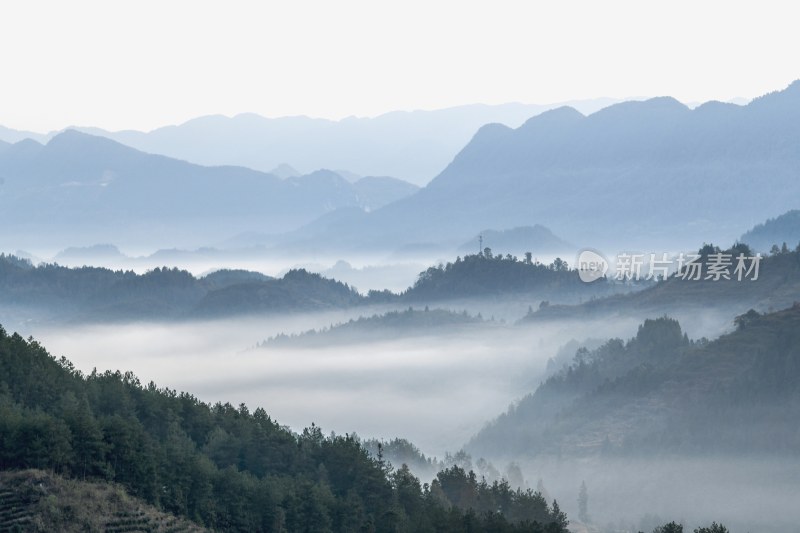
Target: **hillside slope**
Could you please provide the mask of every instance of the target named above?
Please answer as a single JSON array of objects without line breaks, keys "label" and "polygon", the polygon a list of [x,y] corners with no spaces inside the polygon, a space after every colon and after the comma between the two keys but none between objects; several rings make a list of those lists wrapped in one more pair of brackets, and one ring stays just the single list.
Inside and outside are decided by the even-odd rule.
[{"label": "hillside slope", "polygon": [[790,250],[800,247],[800,210],[794,209],[779,216],[769,219],[762,223],[755,226],[740,237],[739,241],[749,244],[753,248],[765,253],[769,252],[772,246],[782,247],[785,242]]},{"label": "hillside slope", "polygon": [[156,268],[143,274],[92,267],[67,268],[52,264],[34,266],[26,260],[0,254],[0,319],[18,321],[28,319],[39,319],[66,322],[208,318],[246,314],[303,311],[345,307],[361,303],[365,299],[348,285],[302,270],[291,270],[278,280],[248,271],[221,271],[199,278],[176,268]]},{"label": "hillside slope", "polygon": [[613,454],[656,455],[667,452],[707,455],[717,453],[737,454],[796,455],[800,445],[796,424],[800,411],[800,303],[783,311],[762,315],[752,311],[737,318],[737,330],[710,342],[706,340],[689,341],[676,320],[665,318],[644,321],[636,337],[626,342],[614,338],[596,350],[578,350],[571,365],[540,385],[538,389],[484,428],[468,445],[468,449],[478,454],[555,454],[578,455],[602,453]]},{"label": "hillside slope", "polygon": [[200,533],[208,530],[189,521],[163,512],[131,496],[120,486],[115,484],[66,479],[51,472],[31,469],[19,471],[0,471],[0,531],[25,531],[34,533],[47,533],[57,531],[65,533],[145,531],[155,533]]},{"label": "hillside slope", "polygon": [[[722,312],[729,320],[751,308],[762,312],[785,308],[800,300],[800,252],[787,252],[761,258],[757,280],[749,279],[737,280],[737,275],[730,275],[730,279],[705,279],[710,261],[708,255],[702,256],[702,279],[696,280],[673,275],[667,279],[643,290],[588,301],[578,305],[551,305],[527,316],[522,320],[529,323],[562,320],[582,320],[591,318],[623,316],[632,317],[656,316],[661,315],[701,317],[707,313]],[[735,256],[739,252],[733,249],[723,252]],[[734,259],[730,269],[731,274],[736,263]],[[708,244],[710,249],[719,250]]]},{"label": "hillside slope", "polygon": [[[81,373],[66,359],[55,360],[38,342],[0,329],[0,471],[38,468],[61,472],[74,478],[113,481],[146,503],[219,531],[440,531],[487,530],[512,533],[566,533],[567,520],[554,501],[551,507],[539,493],[510,489],[509,484],[478,482],[475,474],[456,467],[440,472],[430,485],[422,486],[406,467],[392,471],[381,458],[372,458],[355,435],[327,436],[313,424],[298,434],[277,423],[260,407],[251,412],[247,405],[205,404],[190,394],[156,386],[152,381],[144,386],[132,372]],[[0,520],[35,520],[36,516],[22,507],[39,502],[26,491],[24,479],[17,486],[1,490],[3,513]],[[151,518],[122,515],[111,531],[140,530],[134,522]],[[75,528],[85,526],[65,508],[60,520]],[[58,500],[43,498],[54,514],[60,514]],[[87,505],[87,511],[102,503],[102,498]],[[32,490],[49,489],[36,481]]]}]

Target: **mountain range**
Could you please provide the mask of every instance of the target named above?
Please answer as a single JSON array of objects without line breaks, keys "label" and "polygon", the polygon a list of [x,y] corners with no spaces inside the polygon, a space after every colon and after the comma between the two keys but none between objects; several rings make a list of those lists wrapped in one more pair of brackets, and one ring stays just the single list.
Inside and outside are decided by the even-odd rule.
[{"label": "mountain range", "polygon": [[23,236],[29,241],[91,245],[98,242],[143,241],[150,246],[192,242],[199,246],[249,230],[279,233],[311,221],[325,213],[343,207],[371,210],[416,191],[414,185],[390,177],[366,177],[352,183],[332,171],[319,170],[307,175],[281,179],[273,175],[241,167],[206,167],[139,151],[107,139],[69,130],[54,136],[45,146],[31,139],[0,147],[0,224],[14,232],[3,237],[19,242]]},{"label": "mountain range", "polygon": [[799,80],[784,90],[764,95],[743,106],[711,101],[692,109],[669,97],[619,103],[586,116],[568,106],[544,112],[515,129],[497,124],[484,125],[444,170],[416,194],[366,215],[352,211],[330,215],[305,232],[306,239],[334,246],[338,235],[367,247],[389,242],[405,244],[451,240],[467,232],[475,234],[487,227],[501,229],[542,223],[566,240],[579,246],[644,247],[695,247],[698,234],[731,243],[755,223],[795,207],[800,193],[800,84]]},{"label": "mountain range", "polygon": [[237,270],[220,270],[199,278],[176,268],[157,268],[139,276],[134,272],[93,267],[67,268],[54,264],[34,266],[25,260],[0,254],[0,316],[6,323],[29,320],[78,322],[94,321],[210,318],[258,313],[283,313],[345,308],[366,303],[364,297],[348,285],[301,270],[291,270],[278,280],[256,272]]},{"label": "mountain range", "polygon": [[[358,175],[391,175],[422,186],[444,168],[467,142],[477,129],[486,123],[497,122],[516,127],[532,116],[564,104],[547,104],[543,105],[510,103],[498,105],[468,105],[432,111],[395,111],[372,118],[349,117],[338,121],[300,116],[276,118],[268,118],[251,113],[228,117],[219,115],[199,117],[178,125],[162,127],[149,132],[127,130],[114,132],[92,127],[71,127],[83,132],[108,138],[149,153],[164,155],[206,166],[235,165],[268,172],[287,164],[305,174],[320,168],[345,169]],[[58,132],[39,134],[0,127],[0,141],[15,142],[29,138],[44,144]],[[616,102],[611,99],[600,99],[568,102],[587,114]]]},{"label": "mountain range", "polygon": [[[698,233],[717,242],[733,242],[754,224],[796,208],[800,190],[800,80],[784,90],[765,95],[743,106],[710,101],[693,109],[669,97],[618,103],[586,116],[567,106],[536,115],[515,129],[498,124],[486,124],[430,183],[417,191],[413,185],[389,178],[365,178],[354,183],[335,172],[322,170],[296,177],[286,166],[275,169],[287,178],[237,166],[208,167],[136,150],[105,138],[67,130],[43,145],[30,139],[0,146],[0,223],[14,231],[4,246],[15,250],[23,240],[50,238],[56,248],[109,242],[125,246],[147,243],[149,247],[206,246],[243,235],[257,237],[229,241],[237,245],[276,244],[281,252],[348,253],[390,253],[400,250],[454,250],[487,227],[499,231],[545,224],[560,239],[580,247],[658,251],[695,248]],[[206,123],[206,129],[223,135],[228,118]],[[366,140],[362,147],[366,161],[376,150]],[[406,159],[424,159],[424,151],[406,153]]]}]

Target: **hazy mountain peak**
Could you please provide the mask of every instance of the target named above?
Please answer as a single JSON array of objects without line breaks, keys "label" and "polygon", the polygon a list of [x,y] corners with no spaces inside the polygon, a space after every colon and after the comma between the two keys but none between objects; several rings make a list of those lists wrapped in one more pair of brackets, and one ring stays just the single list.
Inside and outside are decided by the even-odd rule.
[{"label": "hazy mountain peak", "polygon": [[742,109],[743,106],[735,103],[712,100],[713,101],[704,102],[692,110],[696,113],[726,113],[736,109]]},{"label": "hazy mountain peak", "polygon": [[243,112],[245,113],[240,113],[234,116],[233,119],[245,121],[262,122],[269,119],[259,114],[252,112]]},{"label": "hazy mountain peak", "polygon": [[585,118],[585,116],[574,108],[569,106],[562,106],[555,109],[546,111],[527,120],[518,130],[525,130],[536,127],[537,128],[542,127],[549,128],[564,125],[571,125]]},{"label": "hazy mountain peak", "polygon": [[538,254],[570,250],[572,246],[557,236],[548,228],[540,224],[535,224],[531,226],[522,226],[501,230],[485,229],[461,245],[458,250],[462,252],[474,252],[482,246],[491,248],[496,254],[532,252]]},{"label": "hazy mountain peak", "polygon": [[[74,148],[79,146],[94,145],[109,147],[114,146],[123,147],[124,145],[105,137],[94,135],[73,129],[67,129],[52,137],[45,146],[49,149],[56,148]],[[124,146],[128,150],[134,150],[134,149]]]},{"label": "hazy mountain peak", "polygon": [[95,135],[72,129],[67,129],[52,137],[45,146],[43,152],[63,161],[72,161],[78,163],[83,167],[98,165],[103,166],[116,167],[140,158],[161,158],[162,156],[151,155],[106,137]]},{"label": "hazy mountain peak", "polygon": [[490,141],[489,142],[501,140],[512,134],[514,130],[511,128],[502,124],[496,123],[489,123],[478,129],[470,143]]},{"label": "hazy mountain peak", "polygon": [[325,182],[339,185],[344,184],[348,184],[349,182],[336,172],[328,169],[319,169],[306,175],[289,178],[289,181],[302,181]]},{"label": "hazy mountain peak", "polygon": [[278,178],[285,179],[302,175],[293,167],[286,163],[282,163],[268,172]]},{"label": "hazy mountain peak", "polygon": [[419,190],[419,187],[408,182],[396,178],[385,176],[366,176],[354,182],[353,185],[358,195],[360,205],[368,210],[376,209],[396,201],[410,196]]},{"label": "hazy mountain peak", "polygon": [[390,183],[401,184],[415,190],[420,188],[415,185],[400,179],[389,176],[364,176],[355,181],[353,184],[357,186],[360,185],[376,183]]},{"label": "hazy mountain peak", "polygon": [[95,136],[78,130],[74,128],[67,128],[53,136],[48,142],[47,145],[56,142],[63,142],[64,140],[79,139],[85,139],[91,137],[97,137]]},{"label": "hazy mountain peak", "polygon": [[108,259],[117,259],[125,257],[123,253],[113,244],[97,244],[92,246],[82,247],[70,247],[63,250],[56,255],[54,259],[57,261],[70,261],[74,260],[93,261]]},{"label": "hazy mountain peak", "polygon": [[32,139],[41,142],[46,141],[47,135],[33,132],[16,130],[0,125],[0,139],[6,143],[13,144],[25,139]]},{"label": "hazy mountain peak", "polygon": [[[773,213],[796,208],[799,127],[800,83],[790,89],[760,98],[744,108],[713,102],[694,110],[670,97],[620,103],[582,118],[575,110],[562,109],[540,114],[515,131],[497,124],[484,126],[438,176],[417,194],[375,214],[373,223],[362,225],[361,233],[377,234],[373,227],[391,227],[401,239],[433,238],[432,234],[459,240],[486,227],[505,228],[529,225],[534,221],[544,222],[566,240],[591,246],[596,243],[629,241],[651,246],[654,239],[670,242],[691,242],[700,227],[719,240],[733,240],[749,226]],[[752,186],[756,177],[764,185]]]},{"label": "hazy mountain peak", "polygon": [[338,168],[332,170],[343,178],[351,183],[354,183],[361,179],[363,176],[347,170]]},{"label": "hazy mountain peak", "polygon": [[689,110],[688,106],[675,98],[670,96],[659,96],[640,101],[632,101],[634,105],[638,104],[644,108],[653,108],[677,110],[679,109],[684,110]]},{"label": "hazy mountain peak", "polygon": [[42,144],[35,140],[27,138],[14,143],[3,152],[8,155],[25,156],[35,155],[45,147]]},{"label": "hazy mountain peak", "polygon": [[32,147],[38,147],[40,148],[44,146],[43,144],[33,139],[27,138],[11,144],[19,148]]},{"label": "hazy mountain peak", "polygon": [[753,99],[754,103],[756,101],[768,100],[774,98],[779,95],[792,95],[796,97],[800,95],[800,78],[791,82],[785,89],[772,91],[760,96]]},{"label": "hazy mountain peak", "polygon": [[783,90],[774,91],[753,99],[747,107],[750,109],[762,109],[767,108],[773,111],[797,114],[800,112],[800,80],[796,80]]},{"label": "hazy mountain peak", "polygon": [[689,107],[674,98],[673,97],[657,97],[639,101],[629,101],[618,103],[603,109],[591,115],[590,118],[596,121],[601,120],[621,120],[632,119],[640,121],[652,120],[670,116],[678,116],[681,114],[687,114],[691,112]]}]

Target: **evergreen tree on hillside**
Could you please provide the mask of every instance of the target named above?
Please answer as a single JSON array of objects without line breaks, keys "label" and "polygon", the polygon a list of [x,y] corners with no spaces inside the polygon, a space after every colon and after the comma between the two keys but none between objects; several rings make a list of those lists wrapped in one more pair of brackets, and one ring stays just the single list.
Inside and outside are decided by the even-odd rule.
[{"label": "evergreen tree on hillside", "polygon": [[724,525],[713,522],[710,526],[706,527],[701,527],[694,529],[694,533],[729,533],[729,530]]},{"label": "evergreen tree on hillside", "polygon": [[666,524],[662,526],[656,527],[653,531],[653,533],[683,533],[683,526],[673,521]]},{"label": "evergreen tree on hillside", "polygon": [[235,531],[463,531],[466,523],[474,531],[565,533],[565,518],[554,502],[551,509],[539,494],[512,489],[505,483],[478,481],[476,475],[456,466],[439,474],[430,486],[423,486],[404,465],[395,469],[382,458],[373,458],[355,435],[326,436],[316,424],[296,435],[278,424],[260,408],[251,412],[245,405],[205,404],[188,394],[139,382],[131,373],[111,372],[81,374],[66,359],[54,360],[39,343],[6,333],[0,326],[0,469],[44,468],[72,477],[118,482],[146,502],[216,530]]}]

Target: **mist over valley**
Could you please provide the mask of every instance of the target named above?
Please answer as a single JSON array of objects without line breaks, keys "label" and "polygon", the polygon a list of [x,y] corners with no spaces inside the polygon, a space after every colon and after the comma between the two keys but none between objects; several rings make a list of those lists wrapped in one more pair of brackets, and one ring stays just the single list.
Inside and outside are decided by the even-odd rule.
[{"label": "mist over valley", "polygon": [[[179,20],[186,50],[163,45],[164,59],[140,42],[142,57],[164,72],[142,76],[135,95],[117,85],[117,65],[132,65],[140,50],[99,60],[122,29],[108,8],[106,27],[86,29],[66,15],[86,51],[71,38],[62,42],[77,70],[58,82],[81,121],[48,130],[16,90],[19,81],[0,89],[0,204],[0,531],[265,531],[284,532],[775,533],[800,531],[800,204],[800,80],[730,86],[714,100],[680,89],[674,69],[657,78],[648,69],[673,52],[638,58],[637,78],[658,80],[658,90],[626,76],[626,96],[603,96],[607,81],[622,77],[600,67],[634,45],[610,50],[607,39],[631,28],[615,23],[604,37],[575,55],[561,38],[536,45],[560,20],[521,14],[517,5],[498,26],[497,11],[457,6],[469,34],[431,5],[420,20],[407,19],[416,10],[366,6],[334,13],[320,4],[302,15],[305,25],[247,7],[219,8],[207,34],[191,36],[207,8],[192,6],[178,20],[166,6],[163,21]],[[113,126],[111,118],[126,107],[160,120],[160,127]],[[516,87],[531,98],[562,78],[561,96],[516,102],[501,87]],[[608,18],[585,5],[568,18],[584,31]],[[344,102],[353,110],[296,116],[288,98],[315,109]],[[102,63],[109,69],[101,98],[82,81]],[[206,81],[170,100],[171,89],[199,67]],[[96,95],[83,109],[72,85]],[[430,66],[412,74],[399,67],[424,63]],[[12,61],[9,79],[26,79]]]}]

